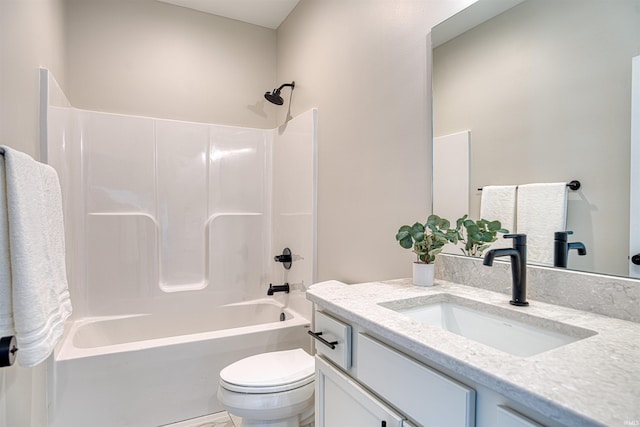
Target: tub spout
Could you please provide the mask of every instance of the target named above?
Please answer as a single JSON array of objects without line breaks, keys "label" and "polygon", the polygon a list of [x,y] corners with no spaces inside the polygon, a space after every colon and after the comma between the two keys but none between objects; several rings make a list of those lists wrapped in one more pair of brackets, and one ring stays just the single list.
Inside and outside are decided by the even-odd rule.
[{"label": "tub spout", "polygon": [[272,296],[277,292],[282,292],[289,293],[290,291],[290,287],[288,283],[283,284],[285,285],[279,285],[273,286],[275,285],[270,284],[267,294],[268,296]]}]

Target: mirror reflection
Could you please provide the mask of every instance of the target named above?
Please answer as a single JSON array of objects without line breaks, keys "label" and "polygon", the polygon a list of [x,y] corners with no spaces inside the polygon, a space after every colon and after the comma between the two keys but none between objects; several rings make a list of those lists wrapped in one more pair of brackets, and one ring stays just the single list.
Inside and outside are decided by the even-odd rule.
[{"label": "mirror reflection", "polygon": [[[566,260],[568,268],[624,276],[629,274],[630,169],[639,165],[630,165],[632,57],[640,55],[640,0],[619,0],[614,2],[598,0],[526,0],[465,32],[433,48],[433,106],[434,138],[469,131],[469,167],[453,158],[447,164],[447,168],[469,174],[469,215],[479,219],[482,192],[477,189],[488,186],[581,181],[581,189],[568,192],[566,230],[574,231],[569,240],[583,243],[588,253],[582,257],[572,250]],[[464,11],[433,29],[432,40],[437,41],[458,21],[469,18]],[[498,0],[481,0],[469,8],[479,9]],[[534,208],[536,217],[546,218],[547,211]]]}]

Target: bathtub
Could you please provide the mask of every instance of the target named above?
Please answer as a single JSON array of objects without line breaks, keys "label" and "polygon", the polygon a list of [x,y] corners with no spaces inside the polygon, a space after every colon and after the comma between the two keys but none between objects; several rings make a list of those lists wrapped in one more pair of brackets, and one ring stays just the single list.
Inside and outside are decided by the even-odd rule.
[{"label": "bathtub", "polygon": [[50,362],[52,375],[49,387],[49,427],[89,426],[100,427],[148,426],[155,427],[224,410],[215,398],[220,370],[237,359],[264,352],[298,348],[311,349],[308,337],[309,320],[269,298],[201,310],[196,313],[173,308],[168,313],[102,317],[78,320],[72,323]]}]

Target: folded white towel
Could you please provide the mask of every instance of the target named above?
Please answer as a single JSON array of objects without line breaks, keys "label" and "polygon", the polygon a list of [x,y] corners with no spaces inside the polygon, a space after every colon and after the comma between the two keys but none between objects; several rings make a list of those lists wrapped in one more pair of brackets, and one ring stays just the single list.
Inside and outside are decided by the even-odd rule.
[{"label": "folded white towel", "polygon": [[[5,267],[0,275],[0,324],[2,336],[16,334],[18,350],[17,361],[21,366],[32,367],[42,362],[50,355],[63,333],[64,320],[72,313],[65,268],[65,253],[61,190],[56,172],[52,167],[35,161],[28,155],[0,145],[0,152],[4,151],[4,158],[0,155],[0,173],[3,177],[0,199],[4,199],[0,206],[5,213],[0,215],[0,266],[5,266],[8,260],[10,265],[10,274],[6,274]],[[13,322],[13,331],[8,330]]]},{"label": "folded white towel", "polygon": [[11,271],[9,247],[9,230],[7,204],[6,185],[3,151],[0,147],[0,337],[10,336],[15,334],[15,329],[13,323],[13,311],[11,285]]},{"label": "folded white towel", "polygon": [[517,232],[527,234],[527,257],[529,262],[549,265],[553,265],[554,232],[566,230],[567,202],[567,186],[565,182],[559,183],[539,183],[522,185],[518,187],[517,206]]},{"label": "folded white towel", "polygon": [[[504,186],[487,186],[483,187],[482,191],[480,213],[480,218],[492,221],[499,220],[503,229],[507,229],[511,233],[515,233],[516,203],[516,195],[517,185],[506,185]],[[498,240],[491,244],[491,248],[495,248],[508,247],[512,246],[512,241],[503,239],[502,235],[498,235]]]}]

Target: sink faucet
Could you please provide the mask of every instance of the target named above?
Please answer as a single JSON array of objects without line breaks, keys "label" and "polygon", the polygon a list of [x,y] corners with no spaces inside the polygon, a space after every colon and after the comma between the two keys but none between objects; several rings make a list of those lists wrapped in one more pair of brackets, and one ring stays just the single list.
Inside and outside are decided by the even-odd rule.
[{"label": "sink faucet", "polygon": [[558,267],[567,268],[569,250],[576,249],[579,256],[583,256],[587,254],[585,245],[581,242],[567,242],[569,234],[570,235],[574,233],[571,231],[566,231],[562,232],[554,232],[554,267]]},{"label": "sink faucet", "polygon": [[491,249],[486,253],[483,261],[483,265],[492,267],[494,258],[504,256],[510,256],[512,275],[512,299],[509,304],[520,306],[528,306],[529,304],[526,300],[526,234],[505,234],[503,238],[510,238],[514,239],[513,248],[509,248]]}]

